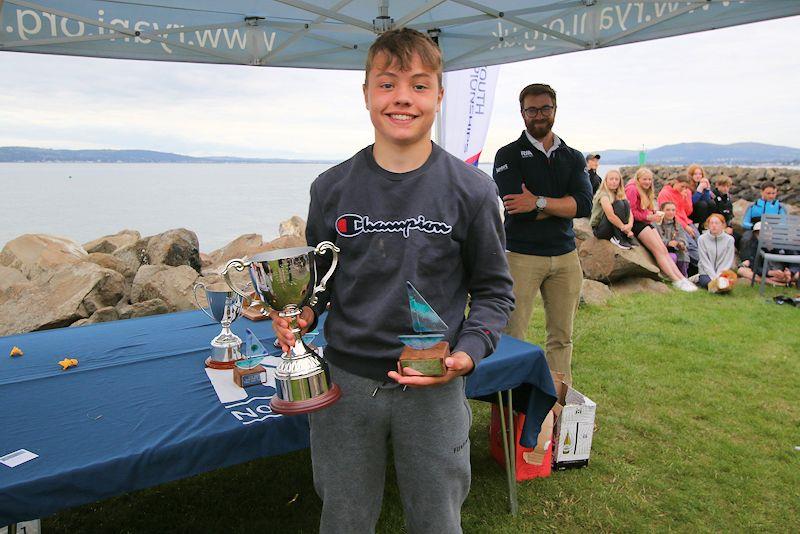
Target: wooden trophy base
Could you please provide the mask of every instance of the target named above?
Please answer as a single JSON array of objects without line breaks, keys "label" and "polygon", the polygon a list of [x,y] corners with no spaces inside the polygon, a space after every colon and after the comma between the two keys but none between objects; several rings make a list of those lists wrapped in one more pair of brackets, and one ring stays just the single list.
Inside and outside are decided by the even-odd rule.
[{"label": "wooden trophy base", "polygon": [[220,370],[229,370],[235,368],[235,361],[222,362],[210,359],[212,357],[208,357],[205,361],[205,366],[208,368]]},{"label": "wooden trophy base", "polygon": [[420,373],[424,376],[429,376],[433,377],[442,376],[446,373],[447,369],[445,363],[445,358],[450,355],[449,344],[447,341],[441,341],[432,347],[425,349],[414,349],[405,345],[400,357],[399,362],[404,375],[409,376],[413,376],[405,374],[405,369],[410,368]]},{"label": "wooden trophy base", "polygon": [[233,378],[234,382],[240,387],[244,388],[255,385],[261,385],[266,379],[266,368],[261,365],[258,365],[250,369],[243,369],[237,366],[234,367]]},{"label": "wooden trophy base", "polygon": [[272,412],[284,415],[298,415],[313,412],[324,408],[332,404],[338,400],[341,395],[341,390],[337,384],[333,384],[327,392],[311,399],[298,401],[288,401],[280,399],[275,395],[271,398],[270,407]]}]

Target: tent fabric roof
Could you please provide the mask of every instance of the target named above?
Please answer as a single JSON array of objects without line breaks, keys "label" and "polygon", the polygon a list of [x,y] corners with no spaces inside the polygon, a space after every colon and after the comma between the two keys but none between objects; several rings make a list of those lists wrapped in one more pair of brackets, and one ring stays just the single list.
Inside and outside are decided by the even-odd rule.
[{"label": "tent fabric roof", "polygon": [[367,51],[376,35],[389,28],[409,26],[436,37],[445,57],[445,71],[512,62],[564,53],[659,38],[800,14],[800,0],[694,0],[690,1],[622,0],[529,0],[525,1],[419,0],[69,0],[0,0],[0,50],[114,58],[332,69],[362,69]]}]

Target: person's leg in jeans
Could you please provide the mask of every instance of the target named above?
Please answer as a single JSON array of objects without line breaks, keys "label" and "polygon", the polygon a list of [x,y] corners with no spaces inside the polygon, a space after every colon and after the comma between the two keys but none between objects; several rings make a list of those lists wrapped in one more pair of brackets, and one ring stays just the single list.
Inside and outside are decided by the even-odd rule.
[{"label": "person's leg in jeans", "polygon": [[392,415],[391,437],[398,485],[403,506],[407,532],[414,534],[457,534],[461,532],[461,507],[468,494],[471,480],[469,431],[472,417],[470,408],[464,393],[465,378],[459,377],[450,382],[439,386],[403,389],[399,387],[389,391],[380,391],[377,395],[388,394],[394,397]]},{"label": "person's leg in jeans", "polygon": [[341,398],[334,404],[320,411],[309,414],[312,464],[315,488],[323,503],[320,525],[320,534],[339,533],[373,533],[380,513],[383,495],[392,409],[390,395],[371,395],[381,383],[351,374],[330,364],[332,382],[338,384],[342,391]]},{"label": "person's leg in jeans", "polygon": [[711,279],[709,276],[705,275],[699,275],[698,285],[706,289],[707,289]]},{"label": "person's leg in jeans", "polygon": [[513,290],[515,297],[515,308],[510,317],[506,332],[513,337],[524,340],[532,312],[534,300],[539,291],[542,281],[549,271],[550,262],[548,257],[535,256],[511,252],[507,252],[508,263],[513,282]]},{"label": "person's leg in jeans", "polygon": [[579,303],[583,275],[577,252],[573,249],[570,253],[549,258],[552,262],[550,273],[541,284],[541,290],[545,313],[546,333],[546,357],[551,371],[565,373],[565,382],[571,384],[572,380],[571,366],[573,342],[572,336],[574,319]]}]

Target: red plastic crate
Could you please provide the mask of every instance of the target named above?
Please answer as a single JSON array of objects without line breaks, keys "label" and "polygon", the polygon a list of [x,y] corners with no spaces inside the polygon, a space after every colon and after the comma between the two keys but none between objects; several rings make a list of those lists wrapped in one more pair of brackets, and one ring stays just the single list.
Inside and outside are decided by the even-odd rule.
[{"label": "red plastic crate", "polygon": [[[538,442],[542,447],[538,450],[522,447],[519,442],[525,417],[522,413],[514,413],[515,445],[515,477],[517,481],[550,476],[551,470],[553,446],[552,442],[553,416],[552,411],[543,423]],[[490,428],[490,453],[497,463],[505,468],[505,459],[498,406],[492,404],[492,410]]]}]

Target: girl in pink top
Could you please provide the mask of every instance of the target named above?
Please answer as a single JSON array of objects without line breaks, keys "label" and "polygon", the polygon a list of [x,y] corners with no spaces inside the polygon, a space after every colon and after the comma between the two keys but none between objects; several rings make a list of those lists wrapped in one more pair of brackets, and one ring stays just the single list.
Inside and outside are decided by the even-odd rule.
[{"label": "girl in pink top", "polygon": [[679,289],[687,292],[696,291],[697,287],[684,276],[669,256],[668,251],[652,223],[661,221],[663,217],[663,212],[657,210],[653,189],[653,174],[649,169],[642,167],[636,173],[633,179],[625,186],[625,193],[630,205],[634,220],[633,231],[639,240],[653,255],[662,272],[673,281],[674,285]]}]

